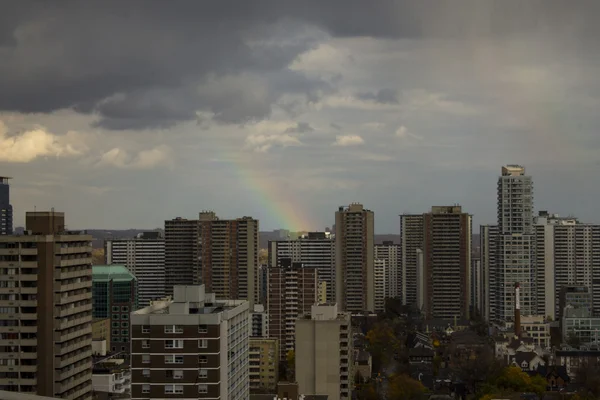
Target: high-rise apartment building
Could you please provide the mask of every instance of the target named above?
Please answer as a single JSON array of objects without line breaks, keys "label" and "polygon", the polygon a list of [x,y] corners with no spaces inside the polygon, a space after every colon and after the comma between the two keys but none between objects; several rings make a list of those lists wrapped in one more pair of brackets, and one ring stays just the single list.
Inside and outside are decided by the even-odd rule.
[{"label": "high-rise apartment building", "polygon": [[424,313],[427,319],[448,319],[461,318],[468,319],[470,314],[471,264],[471,215],[462,212],[461,206],[433,206],[430,212],[423,215],[423,263],[425,278]]},{"label": "high-rise apartment building", "polygon": [[269,325],[268,313],[267,313],[264,305],[260,304],[255,304],[252,313],[250,314],[251,322],[251,337],[260,337],[265,338],[269,336],[268,331],[268,323]]},{"label": "high-rise apartment building", "polygon": [[64,212],[26,212],[26,235],[0,235],[0,305],[3,311],[0,317],[0,334],[4,343],[0,363],[4,372],[0,390],[79,400],[92,398],[92,297],[91,236],[81,232],[65,231]]},{"label": "high-rise apartment building", "polygon": [[400,216],[401,248],[401,279],[402,285],[401,289],[402,301],[404,305],[417,305],[417,265],[418,263],[417,250],[422,250],[423,240],[423,214],[405,214]]},{"label": "high-rise apartment building", "polygon": [[276,391],[279,374],[279,346],[278,339],[272,338],[255,338],[250,338],[249,359],[249,382],[251,391],[267,390],[272,392]]},{"label": "high-rise apartment building", "polygon": [[387,285],[387,278],[386,274],[387,270],[386,260],[382,259],[374,259],[374,289],[375,293],[374,298],[375,303],[374,310],[376,312],[383,312],[385,309],[385,299],[388,298],[386,289]]},{"label": "high-rise apartment building", "polygon": [[481,254],[480,258],[481,268],[480,282],[481,292],[481,311],[484,321],[497,320],[496,316],[498,284],[496,278],[497,262],[496,264],[497,247],[498,229],[496,225],[480,225],[480,248]]},{"label": "high-rise apartment building", "polygon": [[107,264],[112,264],[123,265],[137,277],[139,307],[144,307],[149,305],[151,300],[161,299],[165,297],[165,240],[160,236],[159,232],[144,232],[135,238],[115,239],[110,239],[105,241],[105,255]]},{"label": "high-rise apartment building", "polygon": [[329,400],[350,399],[354,381],[353,364],[353,350],[350,315],[346,313],[339,313],[336,304],[312,305],[310,314],[305,315],[298,319],[296,330],[296,346],[295,371],[300,393],[307,395],[327,395]]},{"label": "high-rise apartment building", "polygon": [[258,220],[248,217],[226,220],[219,219],[214,212],[201,212],[199,218],[198,241],[198,258],[199,264],[196,270],[196,282],[202,282],[208,291],[215,294],[218,299],[243,299],[249,301],[250,307],[259,302],[260,297],[257,273],[259,266],[259,240],[258,236],[259,228]]},{"label": "high-rise apartment building", "polygon": [[319,281],[326,283],[326,289],[327,301],[333,301],[335,297],[335,242],[331,237],[329,232],[310,232],[295,240],[291,240],[269,241],[269,267],[275,267],[279,266],[279,260],[291,258],[293,262],[297,262],[301,263],[306,267],[318,269]]},{"label": "high-rise apartment building", "polygon": [[162,399],[167,398],[247,400],[249,396],[249,343],[250,331],[248,302],[244,300],[216,300],[214,294],[205,293],[204,285],[192,286],[177,286],[173,290],[173,300],[157,301],[150,306],[131,313],[132,335],[131,359],[132,377],[132,399]]},{"label": "high-rise apartment building", "polygon": [[318,272],[316,268],[308,268],[299,263],[294,263],[289,259],[280,259],[280,267],[269,268],[268,273],[269,290],[268,294],[267,309],[269,320],[269,336],[279,339],[280,359],[285,360],[288,352],[294,350],[295,336],[295,325],[297,317],[310,311],[312,305],[316,304],[318,289]]},{"label": "high-rise apartment building", "polygon": [[93,319],[111,318],[111,331],[109,347],[109,351],[122,353],[122,357],[127,358],[130,350],[130,323],[129,316],[131,312],[138,309],[137,285],[137,281],[135,277],[125,266],[119,265],[95,265],[93,268],[93,284],[92,288],[93,300]]},{"label": "high-rise apartment building", "polygon": [[197,244],[198,236],[198,220],[189,220],[178,217],[172,220],[166,220],[165,223],[165,295],[172,295],[174,285],[187,285],[194,282],[194,269],[198,264]]},{"label": "high-rise apartment building", "polygon": [[385,241],[381,244],[376,244],[374,250],[374,256],[375,260],[385,260],[386,268],[386,297],[391,298],[402,298],[402,280],[401,257],[402,256],[401,249],[401,245],[395,244],[391,241]]},{"label": "high-rise apartment building", "polygon": [[496,273],[497,290],[496,297],[496,318],[501,321],[513,321],[515,302],[514,289],[515,282],[520,284],[520,303],[522,315],[537,315],[537,273],[535,265],[535,249],[536,241],[533,220],[533,182],[531,177],[526,175],[524,167],[517,165],[507,165],[502,167],[501,175],[498,179],[497,189],[498,197],[498,228],[496,260],[497,264]]},{"label": "high-rise apartment building", "polygon": [[374,258],[374,212],[364,209],[363,204],[354,203],[346,207],[340,207],[335,215],[336,221],[335,247],[336,277],[335,283],[336,301],[342,310],[352,312],[374,311],[375,303]]},{"label": "high-rise apartment building", "polygon": [[9,180],[12,178],[6,177],[0,177],[0,235],[11,235],[13,232],[13,211],[12,206],[10,203],[10,191]]}]

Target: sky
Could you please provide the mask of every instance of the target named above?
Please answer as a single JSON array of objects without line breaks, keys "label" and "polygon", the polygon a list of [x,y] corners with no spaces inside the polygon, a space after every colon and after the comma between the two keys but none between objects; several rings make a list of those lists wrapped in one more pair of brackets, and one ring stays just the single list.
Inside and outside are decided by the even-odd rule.
[{"label": "sky", "polygon": [[201,210],[213,210],[222,218],[250,216],[260,219],[261,229],[319,230],[332,225],[337,207],[358,201],[375,212],[376,233],[399,233],[399,214],[427,212],[432,205],[461,204],[473,217],[474,228],[496,220],[496,181],[503,164],[523,164],[535,182],[535,209],[577,216],[587,222],[600,222],[600,50],[600,1],[515,0],[379,1],[340,0],[172,1],[19,1],[0,4],[0,175],[13,177],[11,191],[16,226],[23,224],[25,211],[54,209],[65,212],[68,228],[154,228],[175,217],[195,218]]}]

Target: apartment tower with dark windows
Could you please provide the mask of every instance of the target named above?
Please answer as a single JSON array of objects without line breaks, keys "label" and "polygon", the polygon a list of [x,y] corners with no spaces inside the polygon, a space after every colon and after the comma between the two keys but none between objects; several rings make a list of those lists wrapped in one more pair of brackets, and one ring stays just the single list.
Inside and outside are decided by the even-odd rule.
[{"label": "apartment tower with dark windows", "polygon": [[10,203],[10,187],[9,183],[10,177],[0,177],[0,235],[11,235],[13,232],[13,211],[12,206]]}]

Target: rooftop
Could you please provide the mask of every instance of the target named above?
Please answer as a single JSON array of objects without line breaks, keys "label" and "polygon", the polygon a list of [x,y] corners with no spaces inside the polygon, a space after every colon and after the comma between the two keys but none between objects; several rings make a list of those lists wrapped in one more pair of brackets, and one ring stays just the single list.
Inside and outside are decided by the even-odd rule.
[{"label": "rooftop", "polygon": [[123,265],[94,265],[92,268],[92,272],[93,280],[97,282],[100,281],[126,281],[128,282],[136,279],[134,275]]}]

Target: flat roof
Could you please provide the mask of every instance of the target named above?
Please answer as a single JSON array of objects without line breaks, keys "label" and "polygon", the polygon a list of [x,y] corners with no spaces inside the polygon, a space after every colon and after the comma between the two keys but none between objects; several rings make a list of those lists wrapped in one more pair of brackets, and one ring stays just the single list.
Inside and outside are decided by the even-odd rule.
[{"label": "flat roof", "polygon": [[93,265],[92,268],[92,273],[93,281],[128,281],[135,280],[135,276],[123,265]]}]

